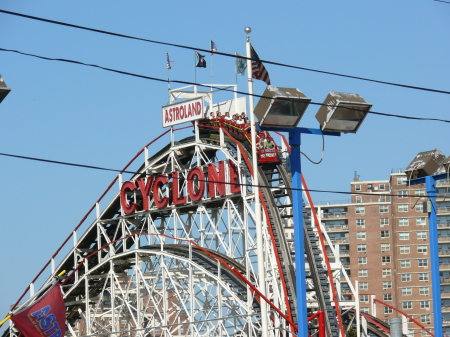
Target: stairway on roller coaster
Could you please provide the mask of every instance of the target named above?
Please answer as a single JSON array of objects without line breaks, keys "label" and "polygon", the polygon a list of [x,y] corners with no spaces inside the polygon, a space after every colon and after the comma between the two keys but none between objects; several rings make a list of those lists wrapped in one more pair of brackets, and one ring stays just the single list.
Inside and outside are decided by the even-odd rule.
[{"label": "stairway on roller coaster", "polygon": [[[261,315],[268,315],[270,336],[296,336],[297,310],[295,286],[295,271],[292,243],[286,237],[285,228],[292,226],[292,213],[290,176],[285,166],[289,164],[288,153],[277,147],[277,157],[258,165],[263,221],[265,280],[259,280],[256,257],[256,235],[254,213],[254,194],[252,186],[251,144],[245,131],[229,123],[207,119],[197,121],[193,127],[194,135],[175,142],[175,129],[168,130],[172,136],[168,145],[150,155],[153,149],[150,142],[136,156],[144,154],[143,163],[129,181],[156,176],[170,176],[172,172],[179,172],[179,190],[185,189],[188,182],[187,175],[190,170],[223,161],[230,163],[236,168],[241,184],[239,193],[230,193],[230,184],[226,184],[226,194],[159,208],[150,200],[149,210],[139,210],[143,203],[142,196],[137,190],[127,192],[126,201],[138,204],[138,209],[130,215],[123,211],[119,192],[100,212],[100,200],[88,211],[98,210],[95,219],[86,231],[80,235],[76,231],[86,219],[87,214],[73,232],[73,245],[68,253],[51,272],[43,287],[51,282],[53,276],[66,269],[67,273],[61,283],[67,311],[68,336],[230,336],[249,337],[261,335]],[[306,220],[304,224],[306,255],[308,263],[308,305],[311,316],[319,310],[325,312],[325,330],[328,337],[337,337],[354,322],[355,312],[352,306],[341,307],[334,288],[333,276],[323,248],[323,239],[318,223]],[[388,325],[367,315],[369,334],[385,337],[389,332]],[[311,336],[318,334],[320,321],[314,319],[309,322]],[[160,185],[156,193],[169,196],[172,185]],[[19,336],[12,324],[3,336]],[[108,188],[122,185],[123,177],[121,173]],[[33,281],[38,279],[52,262],[56,253]],[[261,301],[267,301],[268,312],[261,312]],[[68,245],[70,235],[63,245]]]}]

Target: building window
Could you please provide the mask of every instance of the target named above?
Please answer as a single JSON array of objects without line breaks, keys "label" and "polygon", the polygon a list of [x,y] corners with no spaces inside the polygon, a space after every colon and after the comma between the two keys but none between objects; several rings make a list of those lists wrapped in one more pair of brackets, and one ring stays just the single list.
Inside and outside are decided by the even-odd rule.
[{"label": "building window", "polygon": [[358,276],[363,278],[367,278],[368,276],[368,270],[358,270]]},{"label": "building window", "polygon": [[359,285],[359,289],[362,290],[368,290],[368,282],[360,282]]},{"label": "building window", "polygon": [[389,224],[389,219],[387,218],[380,218],[380,226],[390,225]]},{"label": "building window", "polygon": [[401,288],[402,294],[402,296],[411,296],[412,294],[412,288],[410,287],[403,287],[405,288]]},{"label": "building window", "polygon": [[399,232],[399,240],[409,240],[410,238],[409,232]]},{"label": "building window", "polygon": [[390,294],[383,294],[383,301],[392,301],[392,294],[388,293]]},{"label": "building window", "polygon": [[369,308],[367,307],[362,307],[364,308],[360,308],[360,311],[363,313],[369,314]]},{"label": "building window", "polygon": [[389,238],[390,236],[390,231],[386,230],[382,230],[384,231],[381,231],[380,236],[381,234],[381,238]]},{"label": "building window", "polygon": [[387,289],[391,289],[392,287],[392,281],[383,281],[383,290]]},{"label": "building window", "polygon": [[428,273],[419,273],[418,275],[419,281],[427,281],[429,280],[429,276]]},{"label": "building window", "polygon": [[380,190],[385,190],[386,189],[386,185],[384,184],[380,184],[379,187]]},{"label": "building window", "polygon": [[398,204],[398,212],[407,212],[408,210],[408,205],[406,204]]},{"label": "building window", "polygon": [[356,214],[364,215],[365,213],[365,207],[363,206],[358,206],[360,207],[355,207],[355,210]]},{"label": "building window", "polygon": [[429,287],[420,287],[419,289],[419,293],[420,295],[424,295],[428,296],[429,294]]},{"label": "building window", "polygon": [[379,199],[377,200],[380,202],[386,202],[386,198],[387,199],[385,195],[380,195]]},{"label": "building window", "polygon": [[425,196],[425,190],[415,190],[415,194],[416,198],[418,196]]},{"label": "building window", "polygon": [[423,204],[421,203],[417,203],[415,206],[415,210],[418,212],[422,212],[423,214]]},{"label": "building window", "polygon": [[405,185],[407,180],[406,177],[407,176],[401,176],[397,177],[397,184],[400,185]]},{"label": "building window", "polygon": [[410,252],[410,246],[404,245],[403,246],[399,246],[400,254],[409,254]]},{"label": "building window", "polygon": [[360,295],[359,298],[360,298],[360,302],[369,302],[369,295]]},{"label": "building window", "polygon": [[358,257],[358,264],[363,265],[367,265],[367,257]]},{"label": "building window", "polygon": [[356,235],[357,239],[360,239],[365,240],[366,238],[366,232],[357,232]]},{"label": "building window", "polygon": [[417,232],[417,239],[427,239],[427,232],[425,231],[421,231]]},{"label": "building window", "polygon": [[382,252],[389,251],[390,251],[390,244],[388,243],[381,243],[381,250]]},{"label": "building window", "polygon": [[382,277],[384,278],[392,275],[392,270],[389,268],[383,268],[382,271]]},{"label": "building window", "polygon": [[401,190],[397,191],[397,197],[400,198],[407,198],[407,190]]},{"label": "building window", "polygon": [[393,312],[393,309],[389,307],[384,307],[384,313],[385,315],[390,314],[394,313]]},{"label": "building window", "polygon": [[402,302],[402,309],[405,310],[411,309],[413,308],[413,304],[412,301],[406,301]]},{"label": "building window", "polygon": [[380,205],[379,207],[379,211],[381,214],[384,213],[388,213],[389,209],[388,210],[388,205]]},{"label": "building window", "polygon": [[417,249],[418,253],[427,253],[427,251],[428,247],[425,245],[421,245],[417,246]]},{"label": "building window", "polygon": [[418,262],[418,266],[421,267],[428,267],[428,260],[426,259],[419,259]]},{"label": "building window", "polygon": [[409,224],[409,219],[407,218],[399,218],[399,226],[408,226]]},{"label": "building window", "polygon": [[401,274],[401,281],[404,282],[410,282],[411,280],[411,274],[409,273],[403,273],[405,274]]},{"label": "building window", "polygon": [[391,256],[382,256],[382,263],[390,263],[391,261]]},{"label": "building window", "polygon": [[416,218],[416,225],[423,226],[427,225],[426,224],[426,218],[424,217],[418,217],[420,218]]},{"label": "building window", "polygon": [[429,323],[427,324],[431,323],[430,314],[423,314],[425,315],[421,315],[421,322],[424,323]]},{"label": "building window", "polygon": [[356,203],[363,203],[363,201],[362,196],[356,196]]},{"label": "building window", "polygon": [[430,301],[420,301],[420,308],[423,309],[429,309],[430,307]]},{"label": "building window", "polygon": [[409,259],[404,259],[406,260],[400,260],[400,267],[403,268],[407,268],[411,267],[411,263]]},{"label": "building window", "polygon": [[365,226],[365,219],[356,219],[356,225],[357,227],[361,227],[364,228]]},{"label": "building window", "polygon": [[366,245],[364,244],[358,244],[357,247],[357,251],[360,252],[366,252],[367,248],[366,250]]},{"label": "building window", "polygon": [[355,185],[355,191],[361,191],[361,185]]}]

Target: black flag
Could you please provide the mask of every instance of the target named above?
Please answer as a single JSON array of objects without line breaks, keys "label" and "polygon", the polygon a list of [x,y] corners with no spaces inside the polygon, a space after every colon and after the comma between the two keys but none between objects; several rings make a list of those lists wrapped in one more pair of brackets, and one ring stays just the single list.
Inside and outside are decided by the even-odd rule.
[{"label": "black flag", "polygon": [[206,66],[205,55],[202,55],[197,52],[196,51],[197,62],[196,67],[201,67],[206,68]]}]

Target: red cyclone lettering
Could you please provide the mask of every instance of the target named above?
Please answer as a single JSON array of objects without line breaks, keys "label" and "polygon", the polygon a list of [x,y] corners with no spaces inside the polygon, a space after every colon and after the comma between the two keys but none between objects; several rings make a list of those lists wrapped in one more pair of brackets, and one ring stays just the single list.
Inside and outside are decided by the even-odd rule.
[{"label": "red cyclone lettering", "polygon": [[179,188],[180,182],[179,176],[179,172],[172,172],[172,203],[175,205],[181,205],[186,203],[187,201],[187,197],[182,195],[182,190],[180,194]]},{"label": "red cyclone lettering", "polygon": [[137,179],[137,181],[139,188],[140,189],[143,201],[143,210],[149,210],[149,197],[152,184],[154,177],[149,177],[148,179],[147,177],[147,182],[145,182],[145,178],[141,178]]},{"label": "red cyclone lettering", "polygon": [[216,188],[219,195],[223,196],[226,194],[226,190],[225,186],[227,186],[222,182],[225,182],[225,170],[224,161],[219,161],[219,174],[214,163],[208,164],[208,194],[210,198],[216,197]]},{"label": "red cyclone lettering", "polygon": [[[187,177],[187,187],[188,195],[191,200],[195,202],[201,200],[204,194],[205,186],[205,177],[203,172],[201,168],[197,167],[192,169],[189,173]],[[197,192],[195,191],[197,188]],[[194,185],[197,184],[197,186]],[[196,177],[197,179],[194,178]]]},{"label": "red cyclone lettering", "polygon": [[126,214],[129,214],[135,212],[137,205],[135,202],[130,202],[132,203],[128,204],[127,195],[127,190],[132,191],[136,190],[136,188],[137,188],[135,183],[131,181],[127,181],[122,184],[120,192],[120,198],[121,206],[123,210]]},{"label": "red cyclone lettering", "polygon": [[159,193],[162,186],[167,184],[168,182],[168,178],[166,177],[158,177],[154,179],[153,188],[152,188],[154,204],[159,208],[163,208],[167,206],[168,202],[168,198],[167,196],[161,197]]},{"label": "red cyclone lettering", "polygon": [[237,168],[235,164],[231,161],[229,161],[230,182],[230,193],[238,193],[241,191],[240,186],[239,176]]}]

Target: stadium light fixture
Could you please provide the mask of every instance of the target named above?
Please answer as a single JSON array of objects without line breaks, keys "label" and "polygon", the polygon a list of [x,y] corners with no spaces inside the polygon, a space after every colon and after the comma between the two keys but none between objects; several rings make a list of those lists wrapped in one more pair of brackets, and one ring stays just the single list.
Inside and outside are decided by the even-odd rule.
[{"label": "stadium light fixture", "polygon": [[8,88],[2,76],[0,74],[0,103],[2,102],[4,98],[8,95],[11,90],[12,89]]},{"label": "stadium light fixture", "polygon": [[295,128],[298,124],[312,99],[306,97],[301,91],[295,88],[276,87],[271,85],[268,85],[254,110],[254,114],[259,120],[259,125],[263,127]]},{"label": "stadium light fixture", "polygon": [[348,133],[356,133],[367,114],[372,106],[372,104],[368,103],[358,94],[346,93],[331,91],[326,98],[323,104],[318,111],[315,118],[320,122],[322,132],[323,131],[339,132]]}]

